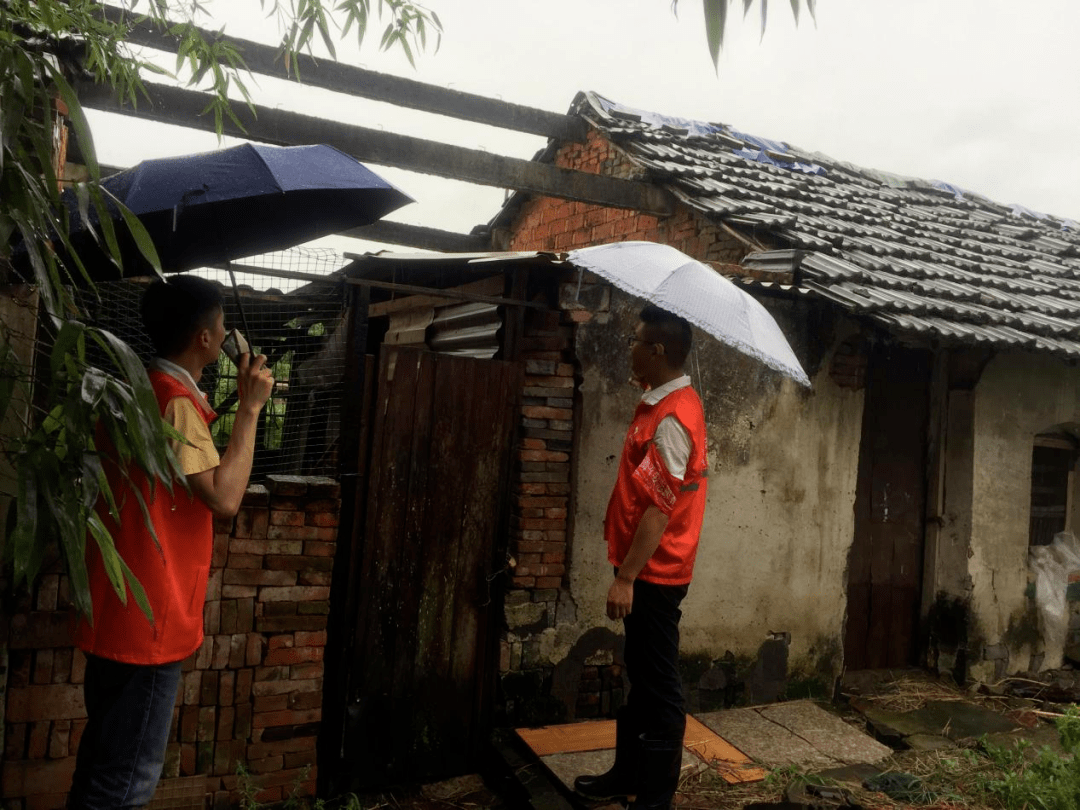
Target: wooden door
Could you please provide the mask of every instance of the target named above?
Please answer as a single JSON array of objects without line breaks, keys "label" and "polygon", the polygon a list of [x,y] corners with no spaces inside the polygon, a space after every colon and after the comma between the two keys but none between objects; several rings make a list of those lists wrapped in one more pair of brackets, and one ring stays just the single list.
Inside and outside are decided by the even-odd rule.
[{"label": "wooden door", "polygon": [[488,734],[497,664],[497,617],[501,611],[500,576],[505,560],[510,455],[523,376],[520,364],[465,358],[383,346],[379,365],[364,534],[356,543],[362,557],[357,585],[354,648],[349,676],[345,764],[354,785],[364,788],[464,773],[473,766]]},{"label": "wooden door", "polygon": [[847,620],[844,649],[847,670],[904,667],[918,663],[918,622],[921,598],[926,484],[926,450],[929,401],[930,357],[926,351],[879,345],[872,351],[868,372],[855,509],[855,536],[849,560]]}]

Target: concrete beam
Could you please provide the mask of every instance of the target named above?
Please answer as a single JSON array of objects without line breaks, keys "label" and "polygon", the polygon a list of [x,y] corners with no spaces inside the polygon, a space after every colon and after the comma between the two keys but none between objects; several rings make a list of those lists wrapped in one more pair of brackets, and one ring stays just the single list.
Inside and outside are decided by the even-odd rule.
[{"label": "concrete beam", "polygon": [[347,230],[339,235],[387,244],[431,250],[447,253],[464,253],[487,252],[492,250],[490,235],[461,234],[428,227],[383,221],[379,221],[372,224]]},{"label": "concrete beam", "polygon": [[[226,119],[223,126],[224,134],[280,145],[323,143],[333,146],[363,162],[409,170],[479,184],[665,216],[675,210],[672,195],[657,186],[644,182],[623,180],[475,150],[258,105],[253,110],[237,101],[233,109],[243,128]],[[213,116],[202,114],[211,98],[208,94],[155,83],[146,82],[148,97],[139,99],[138,108],[117,97],[110,88],[98,85],[80,86],[80,100],[84,107],[208,131],[215,131]]]},{"label": "concrete beam", "polygon": [[[236,48],[252,72],[289,80],[299,80],[306,85],[460,119],[561,140],[584,142],[588,124],[578,118],[370,71],[330,59],[317,59],[305,54],[295,56],[293,73],[286,70],[281,48],[232,37],[200,28],[199,33],[209,41],[225,42]],[[133,22],[137,18],[116,7],[104,6],[104,17],[115,22],[125,22],[131,25],[128,42],[175,53],[178,38],[158,30],[149,20]]]}]

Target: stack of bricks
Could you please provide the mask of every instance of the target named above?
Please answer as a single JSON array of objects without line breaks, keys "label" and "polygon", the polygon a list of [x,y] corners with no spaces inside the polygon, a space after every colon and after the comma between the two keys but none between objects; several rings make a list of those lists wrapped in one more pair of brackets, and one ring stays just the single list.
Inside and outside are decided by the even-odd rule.
[{"label": "stack of bricks", "polygon": [[522,420],[521,443],[517,451],[517,480],[513,500],[512,537],[514,541],[512,549],[516,564],[513,571],[513,585],[519,588],[542,589],[559,588],[566,570],[566,525],[570,478],[570,456],[573,434],[574,367],[564,357],[571,346],[572,329],[562,323],[559,311],[531,312],[527,320],[523,348],[525,364],[525,383],[521,410]]},{"label": "stack of bricks", "polygon": [[[332,479],[271,476],[266,486],[251,486],[235,521],[216,522],[214,552],[205,612],[206,637],[200,650],[185,661],[163,778],[205,776],[205,792],[215,808],[236,807],[239,802],[237,766],[247,770],[260,802],[277,802],[291,795],[312,795],[316,776],[316,739],[321,718],[323,667],[331,572],[340,506],[340,486]],[[81,688],[86,658],[71,646],[66,578],[54,571],[41,578],[31,599],[24,599],[11,616],[7,641],[9,653],[4,750],[0,792],[4,810],[63,807],[85,718]]]},{"label": "stack of bricks", "polygon": [[[512,223],[509,250],[567,251],[593,245],[621,241],[642,240],[668,244],[697,259],[710,262],[738,265],[748,252],[748,247],[715,222],[686,206],[678,206],[675,213],[663,219],[633,210],[602,207],[580,202],[536,196],[524,204]],[[565,145],[556,156],[555,166],[626,179],[642,180],[645,176],[617,147],[594,130],[590,130],[586,143]]]}]

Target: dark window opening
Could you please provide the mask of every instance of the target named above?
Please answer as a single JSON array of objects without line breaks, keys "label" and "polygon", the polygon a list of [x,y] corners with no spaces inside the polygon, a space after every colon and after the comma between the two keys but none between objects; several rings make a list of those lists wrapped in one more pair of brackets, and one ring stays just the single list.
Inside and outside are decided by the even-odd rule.
[{"label": "dark window opening", "polygon": [[1063,435],[1037,436],[1034,443],[1032,461],[1029,545],[1050,545],[1055,534],[1068,528],[1071,503],[1072,475],[1077,459],[1077,441],[1071,437]]}]

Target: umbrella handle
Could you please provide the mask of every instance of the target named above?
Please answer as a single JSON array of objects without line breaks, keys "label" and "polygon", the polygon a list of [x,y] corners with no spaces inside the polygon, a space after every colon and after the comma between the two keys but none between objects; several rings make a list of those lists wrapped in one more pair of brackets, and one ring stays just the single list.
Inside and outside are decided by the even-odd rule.
[{"label": "umbrella handle", "polygon": [[249,346],[254,346],[254,337],[247,322],[245,312],[240,297],[237,283],[231,262],[228,270],[232,284],[235,302],[238,309],[244,334],[247,336]]}]

